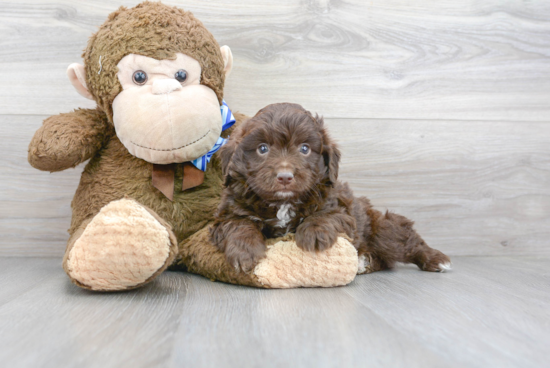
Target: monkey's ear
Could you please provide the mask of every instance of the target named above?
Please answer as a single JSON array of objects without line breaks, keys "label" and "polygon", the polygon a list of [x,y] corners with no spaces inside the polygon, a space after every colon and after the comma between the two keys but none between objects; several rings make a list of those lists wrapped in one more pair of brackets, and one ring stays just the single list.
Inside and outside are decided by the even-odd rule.
[{"label": "monkey's ear", "polygon": [[226,77],[228,77],[232,69],[233,63],[233,58],[232,53],[229,47],[230,46],[225,45],[220,48],[224,62],[224,72]]},{"label": "monkey's ear", "polygon": [[71,83],[78,93],[84,97],[89,99],[94,100],[93,96],[90,93],[87,88],[86,81],[86,77],[85,79],[86,73],[85,68],[82,64],[74,63],[68,66],[67,75]]}]

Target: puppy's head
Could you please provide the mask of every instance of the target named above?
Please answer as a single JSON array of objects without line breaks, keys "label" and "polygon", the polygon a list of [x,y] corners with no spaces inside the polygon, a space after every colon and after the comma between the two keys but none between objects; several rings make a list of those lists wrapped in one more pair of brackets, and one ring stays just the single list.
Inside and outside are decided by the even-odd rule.
[{"label": "puppy's head", "polygon": [[251,190],[265,200],[274,200],[297,199],[309,193],[319,185],[332,185],[337,181],[340,152],[328,135],[321,117],[313,115],[297,104],[280,103],[267,106],[258,112],[255,116],[238,127],[233,133],[228,143],[221,148],[220,153],[226,185],[241,184],[247,190]]}]

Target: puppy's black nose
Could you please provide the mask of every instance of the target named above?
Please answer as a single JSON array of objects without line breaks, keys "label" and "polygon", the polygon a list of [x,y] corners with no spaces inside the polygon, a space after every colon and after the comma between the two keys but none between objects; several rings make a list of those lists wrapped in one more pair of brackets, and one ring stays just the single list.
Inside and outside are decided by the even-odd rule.
[{"label": "puppy's black nose", "polygon": [[294,177],[292,173],[288,172],[279,172],[277,175],[277,181],[281,184],[286,185],[290,183],[293,179]]}]

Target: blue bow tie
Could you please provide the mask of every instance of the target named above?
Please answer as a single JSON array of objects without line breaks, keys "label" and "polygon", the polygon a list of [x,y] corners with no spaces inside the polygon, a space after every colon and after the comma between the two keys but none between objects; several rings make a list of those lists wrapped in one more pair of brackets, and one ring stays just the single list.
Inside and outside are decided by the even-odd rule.
[{"label": "blue bow tie", "polygon": [[[210,149],[208,153],[190,162],[195,166],[195,167],[202,171],[206,171],[207,163],[209,163],[213,155],[228,141],[220,136],[212,149]],[[236,121],[231,111],[228,107],[224,99],[220,108],[222,117],[222,132],[234,125]]]}]

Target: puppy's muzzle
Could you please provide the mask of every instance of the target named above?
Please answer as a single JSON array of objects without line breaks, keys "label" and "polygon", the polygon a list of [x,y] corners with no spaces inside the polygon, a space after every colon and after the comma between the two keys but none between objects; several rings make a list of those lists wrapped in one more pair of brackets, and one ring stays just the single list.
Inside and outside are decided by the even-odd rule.
[{"label": "puppy's muzzle", "polygon": [[290,172],[279,172],[277,175],[277,180],[279,184],[286,185],[290,184],[293,180],[294,179],[294,175]]}]

